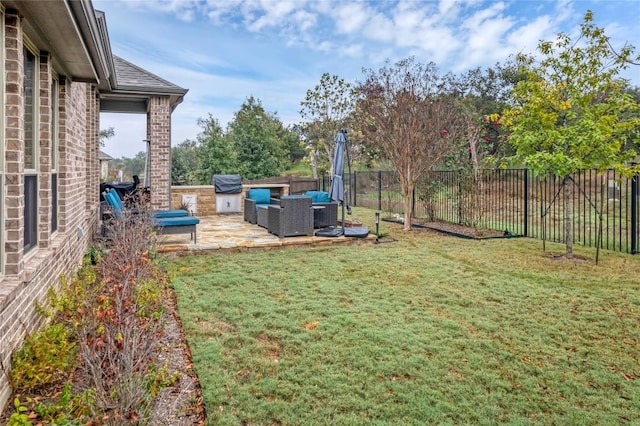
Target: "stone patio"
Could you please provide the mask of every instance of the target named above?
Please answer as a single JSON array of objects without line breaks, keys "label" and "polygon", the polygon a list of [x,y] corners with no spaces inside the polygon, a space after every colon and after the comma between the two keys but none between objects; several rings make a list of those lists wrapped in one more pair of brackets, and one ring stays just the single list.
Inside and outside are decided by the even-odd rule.
[{"label": "stone patio", "polygon": [[220,214],[200,217],[200,222],[197,226],[197,243],[193,244],[189,234],[177,234],[161,236],[158,251],[163,253],[180,252],[203,252],[226,250],[233,251],[255,249],[276,249],[286,247],[322,246],[341,244],[349,244],[354,245],[375,243],[375,234],[370,234],[365,238],[301,236],[280,238],[268,232],[265,228],[245,222],[242,214]]}]

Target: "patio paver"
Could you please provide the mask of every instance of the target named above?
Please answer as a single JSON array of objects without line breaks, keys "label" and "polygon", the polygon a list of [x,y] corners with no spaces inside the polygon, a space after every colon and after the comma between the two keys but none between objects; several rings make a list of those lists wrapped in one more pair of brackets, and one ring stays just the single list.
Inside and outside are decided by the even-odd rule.
[{"label": "patio paver", "polygon": [[189,234],[171,234],[161,236],[158,251],[163,253],[178,252],[202,252],[221,250],[265,249],[301,246],[312,246],[342,244],[371,244],[375,242],[375,235],[371,234],[364,238],[301,236],[280,238],[268,232],[265,228],[245,222],[242,214],[221,214],[217,215],[200,217],[200,222],[197,226],[197,243],[193,244]]}]

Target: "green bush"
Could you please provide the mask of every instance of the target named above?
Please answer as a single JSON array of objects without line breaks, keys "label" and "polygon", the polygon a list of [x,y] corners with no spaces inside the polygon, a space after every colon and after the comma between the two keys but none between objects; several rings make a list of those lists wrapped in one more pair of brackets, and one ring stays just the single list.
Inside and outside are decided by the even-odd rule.
[{"label": "green bush", "polygon": [[76,346],[67,328],[62,324],[52,324],[45,327],[41,330],[27,337],[22,348],[15,354],[12,360],[12,367],[10,373],[10,382],[15,391],[28,392],[60,382],[65,379],[67,374],[75,367]]}]

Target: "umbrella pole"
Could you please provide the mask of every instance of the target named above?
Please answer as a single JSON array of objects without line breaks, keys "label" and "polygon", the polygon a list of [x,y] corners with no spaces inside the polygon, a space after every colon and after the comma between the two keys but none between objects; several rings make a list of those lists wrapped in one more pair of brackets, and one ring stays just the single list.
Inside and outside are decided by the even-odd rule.
[{"label": "umbrella pole", "polygon": [[345,133],[345,150],[347,161],[348,170],[349,184],[349,194],[347,208],[347,212],[350,216],[352,213],[351,209],[352,205],[352,177],[351,164],[348,140],[346,137],[346,130]]},{"label": "umbrella pole", "polygon": [[344,199],[341,204],[342,204],[342,217],[341,221],[342,233],[343,237],[345,234],[345,204]]}]

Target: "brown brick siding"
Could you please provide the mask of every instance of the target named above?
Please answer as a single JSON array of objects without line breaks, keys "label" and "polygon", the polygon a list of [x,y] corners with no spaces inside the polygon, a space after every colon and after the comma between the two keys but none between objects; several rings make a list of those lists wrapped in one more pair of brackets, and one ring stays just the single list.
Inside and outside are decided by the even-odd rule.
[{"label": "brown brick siding", "polygon": [[149,111],[147,115],[147,136],[150,142],[150,162],[151,204],[153,209],[168,209],[171,202],[170,195],[171,145],[171,113],[169,97],[165,96],[162,97],[157,96],[150,98],[149,105]]},{"label": "brown brick siding", "polygon": [[23,269],[23,258],[22,251],[23,241],[24,177],[23,173],[24,169],[23,104],[22,92],[23,80],[23,34],[21,20],[17,13],[13,11],[6,11],[5,16],[5,118],[6,122],[5,135],[5,176],[5,192],[4,201],[6,218],[4,224],[5,229],[4,240],[4,249],[5,257],[4,272],[5,276],[18,277]]},{"label": "brown brick siding", "polygon": [[46,248],[49,246],[51,230],[51,153],[50,149],[51,145],[51,92],[50,88],[51,74],[51,69],[50,56],[47,52],[40,55],[39,90],[40,102],[39,123],[39,176],[38,181],[39,189],[38,193],[39,203],[38,228],[38,243],[40,248]]},{"label": "brown brick siding", "polygon": [[61,275],[70,276],[79,266],[98,225],[98,191],[99,163],[97,154],[99,143],[99,103],[96,90],[91,84],[72,82],[63,76],[59,77],[59,132],[58,193],[59,219],[58,232],[52,236],[50,225],[51,203],[51,139],[50,90],[52,58],[47,54],[40,54],[40,84],[39,143],[38,196],[39,200],[38,231],[39,246],[23,256],[24,210],[24,137],[23,123],[24,105],[22,97],[23,67],[23,35],[21,19],[16,12],[5,11],[5,106],[5,156],[4,205],[6,214],[2,218],[5,231],[2,237],[4,253],[4,275],[0,277],[0,399],[0,410],[4,405],[10,391],[4,370],[9,368],[10,358],[26,334],[33,332],[42,325],[42,319],[36,312],[36,305],[45,301],[48,289],[59,284]]}]

